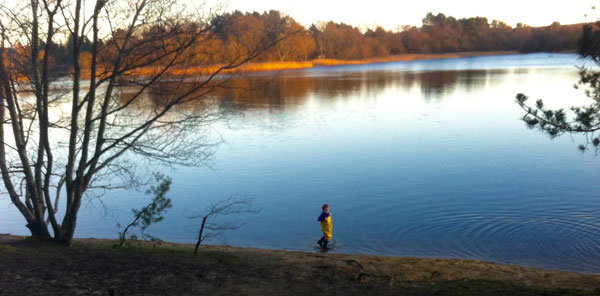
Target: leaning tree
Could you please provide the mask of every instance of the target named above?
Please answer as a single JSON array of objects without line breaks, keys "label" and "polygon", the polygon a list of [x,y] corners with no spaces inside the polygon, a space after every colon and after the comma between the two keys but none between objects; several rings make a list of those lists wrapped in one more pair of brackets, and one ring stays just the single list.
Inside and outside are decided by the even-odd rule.
[{"label": "leaning tree", "polygon": [[575,87],[584,89],[586,95],[591,101],[589,105],[583,106],[572,106],[568,111],[563,109],[555,110],[547,108],[541,99],[536,101],[534,106],[527,104],[529,97],[521,93],[517,94],[516,99],[517,104],[526,112],[522,119],[527,124],[529,128],[537,129],[553,138],[561,135],[565,133],[576,133],[585,135],[587,142],[579,145],[579,150],[584,151],[591,147],[596,149],[600,148],[600,136],[596,133],[600,128],[600,73],[597,67],[600,66],[600,22],[593,24],[587,24],[583,26],[582,34],[577,46],[577,52],[581,59],[592,61],[596,67],[581,67],[579,72],[580,78]]},{"label": "leaning tree", "polygon": [[220,118],[225,111],[216,104],[215,90],[226,86],[238,67],[252,60],[291,34],[288,17],[261,18],[260,29],[248,34],[225,32],[240,25],[224,23],[220,10],[187,5],[176,0],[33,0],[0,5],[0,171],[4,187],[3,191],[26,220],[26,226],[34,237],[51,238],[62,244],[70,244],[75,231],[79,209],[85,196],[100,189],[128,188],[140,181],[136,167],[142,160],[165,164],[197,165],[210,156],[214,143],[207,139],[201,128]]}]

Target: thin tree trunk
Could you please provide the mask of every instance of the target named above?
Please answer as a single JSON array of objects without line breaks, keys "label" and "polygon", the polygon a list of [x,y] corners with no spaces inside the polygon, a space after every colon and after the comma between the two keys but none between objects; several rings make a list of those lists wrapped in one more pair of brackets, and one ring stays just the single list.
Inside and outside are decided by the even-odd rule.
[{"label": "thin tree trunk", "polygon": [[198,250],[199,247],[202,241],[203,229],[204,231],[205,223],[206,221],[208,216],[204,216],[203,219],[199,233],[198,240],[195,246],[194,254],[197,254]]},{"label": "thin tree trunk", "polygon": [[[29,222],[27,226],[30,230],[33,236],[38,236],[44,238],[51,238],[46,225],[44,217],[45,213],[45,208],[44,201],[42,197],[42,168],[44,161],[44,149],[43,145],[44,141],[43,124],[43,120],[40,120],[40,137],[37,150],[37,157],[34,163],[33,169],[34,169],[33,175],[30,179],[26,181],[27,190],[29,190],[33,207],[34,220]],[[39,53],[38,43],[39,38],[38,8],[39,2],[36,0],[31,0],[31,6],[33,19],[32,24],[31,63],[33,74],[32,79],[37,102],[36,105],[38,116],[42,117],[43,102],[42,93],[42,85],[40,76],[38,59]],[[13,104],[18,105],[18,100]],[[44,55],[48,55],[47,51]]]},{"label": "thin tree trunk", "polygon": [[78,131],[79,105],[80,79],[81,72],[80,61],[80,39],[79,32],[82,4],[82,0],[76,0],[75,11],[74,28],[72,33],[73,51],[73,76],[71,122],[71,126],[69,142],[69,150],[66,168],[66,205],[66,209],[61,228],[61,238],[59,242],[66,245],[70,245],[74,233],[76,222],[76,216],[78,209],[74,209],[74,203],[78,198],[78,179],[73,180],[73,174],[75,163]]},{"label": "thin tree trunk", "polygon": [[41,113],[39,114],[40,126],[40,138],[39,149],[43,155],[44,151],[47,157],[46,168],[43,180],[38,181],[42,186],[39,190],[45,204],[49,221],[55,234],[55,239],[60,239],[61,231],[55,216],[55,210],[52,204],[50,193],[50,183],[54,161],[49,141],[49,90],[50,79],[49,74],[49,63],[52,40],[54,33],[54,16],[60,4],[60,0],[55,5],[54,9],[50,10],[47,2],[43,2],[48,15],[49,20],[47,30],[47,34],[42,65],[42,90],[41,94],[42,100]]},{"label": "thin tree trunk", "polygon": [[[7,190],[11,200],[28,222],[33,221],[33,216],[25,204],[21,201],[19,196],[10,177],[7,163],[5,145],[0,145],[0,170],[5,187]],[[4,36],[2,36],[2,42],[0,45],[0,116],[0,122],[5,122],[5,107],[9,97],[13,96],[8,77],[8,72],[4,63]],[[0,123],[0,143],[5,143],[5,125]]]}]

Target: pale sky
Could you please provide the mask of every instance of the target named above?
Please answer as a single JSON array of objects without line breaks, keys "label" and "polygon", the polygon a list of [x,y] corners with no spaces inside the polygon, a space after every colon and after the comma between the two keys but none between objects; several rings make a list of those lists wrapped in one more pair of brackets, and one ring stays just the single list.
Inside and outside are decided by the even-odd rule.
[{"label": "pale sky", "polygon": [[328,21],[341,22],[362,28],[372,27],[376,24],[395,31],[398,25],[415,25],[420,26],[422,18],[429,12],[436,14],[440,12],[458,18],[477,16],[487,17],[490,21],[494,19],[501,20],[514,27],[519,21],[532,26],[541,26],[548,25],[557,20],[562,24],[569,24],[590,21],[595,21],[600,12],[590,9],[595,5],[600,6],[600,1],[596,0],[496,0],[402,0],[393,1],[387,0],[368,0],[364,1],[348,0],[227,0],[227,11],[239,10],[244,11],[263,11],[272,9],[277,10],[292,17],[300,23],[306,26],[319,21]]},{"label": "pale sky", "polygon": [[[297,21],[307,27],[320,21],[328,21],[341,22],[364,29],[373,28],[378,25],[390,30],[394,30],[403,25],[412,25],[421,26],[422,18],[429,12],[436,14],[441,12],[448,16],[459,18],[479,16],[487,17],[490,22],[495,19],[503,21],[514,27],[519,21],[532,26],[545,26],[557,21],[563,24],[570,24],[600,20],[600,0],[461,0],[314,0],[179,0],[185,3],[191,3],[197,9],[201,7],[221,7],[225,5],[226,11],[240,10],[244,12],[276,10],[292,17]],[[25,0],[0,0],[0,4],[6,4],[10,7]],[[94,0],[84,0],[87,6],[93,7]],[[138,0],[113,0],[125,3]],[[596,4],[599,9],[592,10]]]}]

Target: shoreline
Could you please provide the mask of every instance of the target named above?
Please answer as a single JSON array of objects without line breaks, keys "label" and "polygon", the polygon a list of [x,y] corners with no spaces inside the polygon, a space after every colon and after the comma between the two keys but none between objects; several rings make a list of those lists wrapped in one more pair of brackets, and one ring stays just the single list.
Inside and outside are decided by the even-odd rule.
[{"label": "shoreline", "polygon": [[[277,72],[289,70],[296,70],[323,67],[376,64],[384,63],[431,60],[452,59],[474,57],[511,55],[528,54],[517,51],[478,51],[476,52],[465,52],[434,54],[403,54],[385,57],[356,60],[324,59],[316,59],[304,61],[282,61],[260,62],[250,62],[231,69],[220,70],[220,74],[255,74]],[[163,75],[169,77],[204,75],[209,75],[219,70],[224,65],[216,64],[199,67],[173,68],[168,69]],[[163,67],[145,67],[132,70],[126,74],[139,78],[150,77],[162,71]],[[82,71],[82,77],[89,79],[90,72]],[[570,52],[556,52],[559,53],[572,53]]]},{"label": "shoreline", "polygon": [[[112,247],[118,240],[86,238],[74,239],[73,247],[65,248],[43,241],[36,241],[24,236],[0,234],[0,273],[7,275],[0,279],[0,294],[4,291],[22,292],[19,279],[25,278],[36,284],[29,284],[27,294],[44,291],[63,294],[74,289],[86,289],[96,291],[112,287],[121,294],[128,289],[132,293],[169,294],[178,294],[179,289],[224,295],[241,293],[255,295],[271,294],[282,295],[292,286],[299,295],[330,289],[341,291],[348,287],[358,295],[366,293],[392,295],[414,291],[405,295],[427,295],[430,288],[449,292],[438,295],[480,295],[474,292],[501,291],[491,295],[538,295],[596,295],[600,290],[600,275],[593,275],[463,259],[422,258],[277,250],[208,245],[202,245],[197,256],[193,254],[194,244],[139,241],[127,241],[125,247],[118,249]],[[474,294],[460,294],[465,288],[472,290]],[[153,280],[163,279],[155,287]],[[47,271],[39,266],[52,266]]]},{"label": "shoreline", "polygon": [[244,73],[251,73],[270,72],[288,70],[305,69],[319,67],[326,67],[352,65],[360,65],[409,61],[435,60],[442,59],[450,59],[472,57],[512,55],[523,54],[517,51],[480,51],[478,52],[462,52],[454,53],[432,54],[403,54],[385,57],[373,58],[357,60],[323,59],[315,59],[302,62],[253,62],[241,66],[234,71]]},{"label": "shoreline", "polygon": [[[290,70],[297,70],[324,67],[377,64],[399,62],[452,59],[475,57],[512,55],[520,55],[537,53],[560,54],[576,53],[570,50],[569,51],[553,52],[537,52],[525,53],[517,51],[485,51],[465,52],[434,54],[403,54],[385,57],[363,59],[359,60],[323,59],[316,59],[304,61],[282,61],[260,62],[249,62],[232,69],[227,69],[221,70],[219,75],[242,74],[256,74],[278,72]],[[173,67],[164,72],[162,76],[169,77],[204,75],[209,75],[219,70],[224,65],[216,64],[199,67],[195,67],[179,68]],[[163,67],[142,67],[127,72],[127,75],[139,78],[150,77],[162,71]],[[83,79],[89,80],[90,75],[89,71],[83,70],[82,75]],[[70,73],[60,77],[71,79]]]},{"label": "shoreline", "polygon": [[518,51],[480,51],[476,52],[461,52],[453,53],[431,54],[402,54],[388,57],[374,58],[359,60],[348,60],[326,59],[317,59],[309,61],[316,66],[325,66],[348,65],[355,65],[366,64],[383,63],[405,61],[433,60],[438,59],[449,59],[470,57],[489,56],[496,56],[509,55],[524,54]]},{"label": "shoreline", "polygon": [[[466,52],[435,54],[402,54],[393,56],[355,60],[323,59],[316,59],[305,61],[283,61],[261,62],[250,62],[233,69],[229,69],[221,71],[222,74],[242,74],[275,72],[288,70],[309,69],[309,68],[339,66],[352,65],[360,65],[409,61],[464,58],[468,57],[495,56],[523,54],[517,51],[481,51],[477,52]],[[174,68],[167,71],[168,75],[174,76],[189,75],[204,75],[209,74],[218,70],[221,65],[214,65],[198,68]],[[151,75],[160,72],[160,68],[147,67],[133,70],[130,74],[142,77]]]}]

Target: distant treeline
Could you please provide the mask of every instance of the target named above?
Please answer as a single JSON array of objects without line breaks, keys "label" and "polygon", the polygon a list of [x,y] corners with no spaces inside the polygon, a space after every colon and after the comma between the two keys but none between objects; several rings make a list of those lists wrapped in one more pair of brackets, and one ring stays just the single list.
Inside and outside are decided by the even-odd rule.
[{"label": "distant treeline", "polygon": [[[429,13],[423,18],[421,27],[405,27],[397,33],[378,27],[362,33],[359,28],[342,23],[327,22],[312,25],[307,29],[288,16],[288,27],[298,33],[285,40],[275,48],[260,57],[260,61],[304,61],[319,58],[352,60],[382,57],[407,53],[414,54],[446,53],[476,51],[554,52],[574,50],[581,34],[582,24],[570,25],[562,25],[556,22],[544,27],[533,27],[520,23],[514,28],[501,21],[496,20],[490,21],[484,17],[475,17],[459,19],[440,13],[436,15]],[[237,27],[228,34],[257,34],[256,30],[261,30],[259,23],[267,23],[266,18],[281,17],[280,13],[276,11],[261,14],[257,13],[244,13],[238,11],[224,15],[220,20],[225,26]]]},{"label": "distant treeline", "polygon": [[[362,32],[359,28],[342,23],[322,22],[306,28],[298,23],[292,17],[282,15],[277,11],[246,13],[235,11],[214,18],[210,24],[210,34],[214,37],[205,48],[194,49],[196,59],[202,59],[216,63],[238,53],[245,48],[257,47],[255,43],[264,40],[265,34],[280,34],[281,40],[277,45],[267,50],[257,58],[255,62],[296,61],[304,61],[316,59],[328,59],[355,60],[384,57],[402,54],[425,54],[482,51],[556,52],[574,50],[582,30],[582,24],[562,25],[556,22],[544,27],[531,27],[520,23],[514,28],[501,21],[496,20],[490,21],[484,17],[476,17],[457,19],[440,13],[436,15],[429,13],[424,17],[422,27],[406,26],[396,33],[379,27]],[[68,67],[73,64],[69,59],[73,42],[68,40],[63,44],[54,44],[52,54],[55,65],[61,67]],[[83,53],[81,59],[83,67],[87,63],[85,52],[91,51],[91,42],[84,40],[81,44]],[[117,34],[110,39],[103,41],[107,49],[111,43],[117,44],[122,37]],[[142,39],[161,29],[149,27],[144,35],[135,37]],[[276,30],[269,30],[275,24],[281,27]],[[189,28],[194,28],[195,24],[189,24]]]},{"label": "distant treeline", "polygon": [[340,59],[361,59],[408,53],[416,53],[421,54],[478,51],[503,51],[512,50],[522,52],[554,52],[574,50],[581,34],[582,24],[570,25],[562,25],[557,22],[545,27],[532,27],[519,23],[515,29],[503,22],[495,20],[490,22],[485,17],[477,17],[458,19],[441,14],[435,15],[429,13],[423,20],[423,25],[419,27],[405,27],[401,32],[393,32],[380,27],[361,33],[359,29],[345,24],[338,24],[331,22],[318,25],[312,25],[309,30],[316,48],[310,56]]}]

